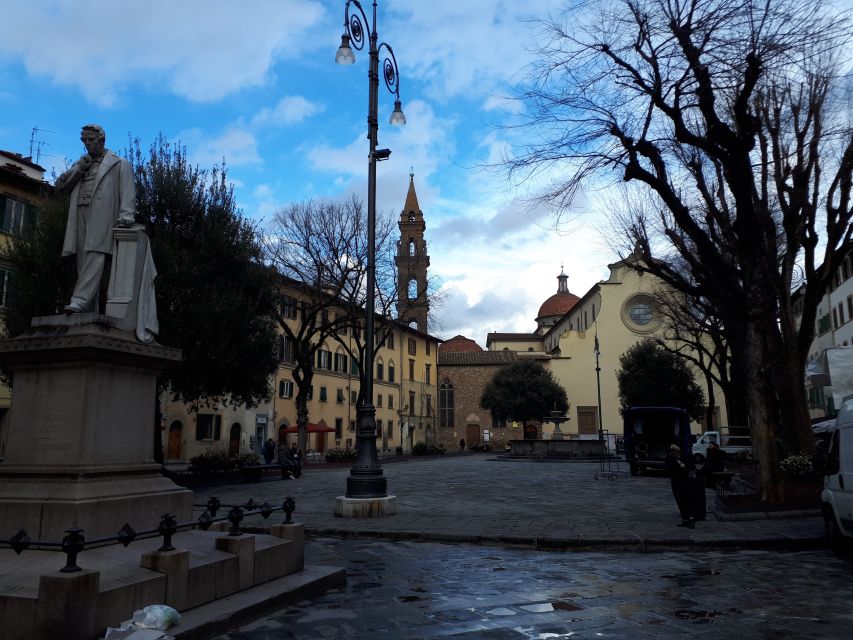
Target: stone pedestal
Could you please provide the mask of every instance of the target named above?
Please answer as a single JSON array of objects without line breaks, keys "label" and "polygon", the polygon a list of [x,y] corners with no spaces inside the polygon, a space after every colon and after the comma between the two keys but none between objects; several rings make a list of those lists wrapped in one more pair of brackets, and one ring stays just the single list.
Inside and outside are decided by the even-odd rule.
[{"label": "stone pedestal", "polygon": [[192,493],[163,477],[153,457],[157,373],[181,356],[179,351],[158,345],[140,343],[132,334],[112,327],[105,316],[91,313],[34,318],[31,331],[17,338],[0,341],[0,362],[14,374],[13,399],[5,445],[4,461],[0,466],[0,537],[9,537],[22,528],[34,539],[61,540],[65,529],[75,526],[83,529],[86,539],[116,534],[126,521],[136,530],[156,527],[162,514],[169,512],[184,522],[192,517]]}]

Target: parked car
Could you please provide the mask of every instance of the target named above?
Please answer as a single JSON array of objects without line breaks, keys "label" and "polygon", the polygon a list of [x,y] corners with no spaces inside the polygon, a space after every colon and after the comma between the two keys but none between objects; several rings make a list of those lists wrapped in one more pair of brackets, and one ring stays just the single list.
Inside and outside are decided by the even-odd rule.
[{"label": "parked car", "polygon": [[752,438],[748,427],[729,427],[723,426],[717,430],[704,432],[691,447],[694,459],[697,464],[703,464],[707,456],[707,450],[711,443],[717,443],[725,454],[730,455],[752,451]]},{"label": "parked car", "polygon": [[673,407],[631,407],[626,410],[623,416],[623,435],[625,456],[632,476],[649,469],[663,470],[670,444],[677,444],[681,449],[682,458],[687,460],[691,453],[691,442],[690,419],[685,409]]},{"label": "parked car", "polygon": [[824,465],[824,486],[821,496],[821,507],[827,535],[832,540],[839,540],[845,537],[853,537],[853,396],[846,396],[837,417],[835,428],[831,435],[829,447]]}]

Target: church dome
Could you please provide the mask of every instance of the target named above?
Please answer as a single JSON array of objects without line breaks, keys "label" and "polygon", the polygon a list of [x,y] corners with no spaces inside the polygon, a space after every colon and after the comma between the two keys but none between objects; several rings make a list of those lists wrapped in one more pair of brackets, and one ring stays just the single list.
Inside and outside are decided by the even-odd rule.
[{"label": "church dome", "polygon": [[555,321],[569,311],[576,305],[580,298],[568,290],[567,283],[568,276],[561,269],[561,273],[557,276],[558,280],[558,291],[543,302],[539,309],[536,320],[540,321],[547,318],[553,318]]},{"label": "church dome", "polygon": [[564,293],[556,293],[549,297],[541,306],[538,313],[537,318],[552,316],[562,316],[574,307],[580,298],[569,292]]},{"label": "church dome", "polygon": [[458,335],[442,343],[439,347],[439,351],[445,353],[481,352],[483,350],[476,342],[461,335]]}]

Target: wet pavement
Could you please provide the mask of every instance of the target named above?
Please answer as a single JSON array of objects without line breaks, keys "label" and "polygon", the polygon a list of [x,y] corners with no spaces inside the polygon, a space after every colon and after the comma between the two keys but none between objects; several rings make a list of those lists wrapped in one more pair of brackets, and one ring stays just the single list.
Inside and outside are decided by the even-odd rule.
[{"label": "wet pavement", "polygon": [[[634,549],[707,547],[796,548],[822,546],[823,526],[820,517],[775,518],[744,521],[717,521],[711,516],[692,530],[675,526],[680,520],[666,476],[606,476],[598,462],[574,462],[496,461],[493,455],[475,454],[386,463],[383,467],[390,495],[396,495],[398,514],[381,518],[349,519],[334,517],[335,497],[345,494],[349,467],[329,468],[322,465],[309,467],[299,480],[278,480],[196,489],[196,504],[216,495],[225,504],[244,503],[248,498],[280,505],[284,496],[293,496],[297,505],[294,519],[305,524],[306,531],[314,535],[365,536],[400,539],[530,545],[540,548],[629,548]],[[706,491],[708,507],[714,502],[714,491]],[[246,525],[264,525],[256,515]],[[618,470],[615,462],[609,470]]]},{"label": "wet pavement", "polygon": [[[822,520],[816,516],[719,522],[711,517],[691,530],[675,526],[679,519],[667,477],[607,475],[598,463],[499,462],[489,455],[464,455],[384,464],[390,494],[397,496],[398,514],[376,519],[347,519],[334,517],[334,498],[345,493],[349,468],[309,467],[301,479],[196,489],[197,504],[216,494],[227,505],[252,499],[279,504],[284,496],[293,496],[297,505],[294,519],[306,525],[306,562],[347,567],[347,587],[283,609],[223,636],[222,640],[264,640],[268,638],[480,638],[498,640],[565,638],[791,638],[853,638],[853,558],[824,549]],[[255,515],[245,524],[264,525]],[[715,492],[705,493],[710,508]]]},{"label": "wet pavement", "polygon": [[346,587],[288,607],[222,636],[219,640],[258,640],[286,638],[370,638],[402,640],[425,638],[460,638],[502,640],[579,638],[652,638],[847,639],[853,636],[853,556],[825,550],[790,552],[756,550],[671,552],[542,552],[527,548],[491,547],[480,545],[375,540],[318,538],[307,542],[306,562],[346,566],[349,575]]}]

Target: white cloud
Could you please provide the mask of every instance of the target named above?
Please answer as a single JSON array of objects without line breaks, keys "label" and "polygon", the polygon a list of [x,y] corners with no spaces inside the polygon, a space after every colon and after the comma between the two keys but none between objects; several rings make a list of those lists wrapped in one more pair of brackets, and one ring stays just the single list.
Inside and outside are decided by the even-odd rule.
[{"label": "white cloud", "polygon": [[245,87],[263,85],[275,59],[286,54],[297,56],[313,44],[307,31],[325,16],[323,6],[315,0],[256,0],[237,4],[231,0],[124,2],[109,0],[79,0],[64,2],[30,0],[4,4],[0,32],[0,57],[20,58],[30,75],[46,76],[58,85],[75,86],[92,102],[105,106],[113,104],[127,85],[143,83],[158,87],[164,84],[176,94],[193,101],[214,101]]},{"label": "white cloud", "polygon": [[[454,150],[453,136],[456,123],[454,119],[439,117],[429,104],[419,100],[415,100],[404,106],[408,124],[400,129],[387,125],[380,128],[380,147],[389,147],[392,151],[391,158],[378,164],[378,180],[379,208],[388,207],[394,210],[402,208],[411,167],[415,170],[419,198],[429,197],[434,191],[428,180],[440,167],[447,167]],[[305,155],[313,170],[340,174],[335,184],[346,185],[358,193],[361,185],[366,184],[368,144],[363,132],[359,132],[346,146],[336,147],[326,144],[312,146]]]},{"label": "white cloud", "polygon": [[325,106],[319,103],[314,103],[301,96],[286,96],[280,100],[275,107],[262,109],[252,119],[251,123],[254,127],[277,126],[283,126],[298,123],[311,116],[321,113],[325,110]]},{"label": "white cloud", "polygon": [[258,164],[262,162],[257,147],[257,140],[252,133],[243,128],[232,126],[216,137],[210,139],[199,129],[191,129],[180,132],[176,137],[182,144],[186,145],[194,162],[203,167],[207,167],[217,164],[221,164],[224,158],[228,166],[233,167],[250,164]]},{"label": "white cloud", "polygon": [[518,78],[518,74],[531,59],[530,49],[536,46],[536,35],[524,21],[534,18],[544,18],[566,6],[565,0],[538,0],[534,3],[521,3],[511,0],[432,0],[428,2],[398,2],[391,5],[392,12],[382,35],[392,38],[403,81],[410,74],[429,83],[433,94],[441,99],[457,97],[477,97],[497,93]]},{"label": "white cloud", "polygon": [[571,292],[581,297],[597,282],[608,276],[607,263],[616,259],[608,249],[597,227],[591,224],[582,224],[566,237],[546,232],[516,235],[511,241],[498,242],[486,232],[461,238],[438,230],[432,235],[428,248],[431,259],[431,272],[442,279],[447,301],[438,312],[439,326],[434,329],[440,337],[448,338],[461,333],[485,347],[486,334],[491,331],[506,332],[532,332],[536,326],[534,321],[541,303],[557,291],[557,277],[562,263],[569,278],[568,285]]},{"label": "white cloud", "polygon": [[481,106],[484,111],[499,111],[510,114],[518,114],[524,111],[524,103],[520,100],[508,97],[493,95],[489,95]]}]

